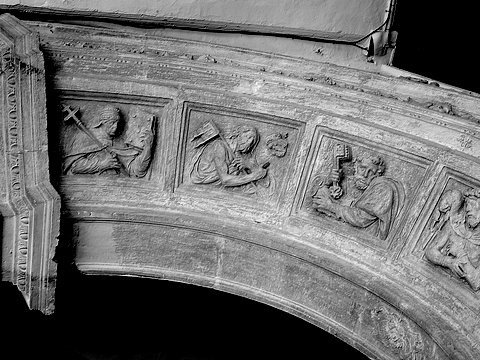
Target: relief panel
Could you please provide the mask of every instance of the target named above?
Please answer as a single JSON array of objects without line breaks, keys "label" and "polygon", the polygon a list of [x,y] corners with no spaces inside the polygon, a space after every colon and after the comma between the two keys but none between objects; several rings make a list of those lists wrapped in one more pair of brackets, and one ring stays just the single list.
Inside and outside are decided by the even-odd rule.
[{"label": "relief panel", "polygon": [[349,233],[360,239],[384,248],[387,247],[404,221],[403,217],[410,201],[416,192],[424,177],[428,163],[422,158],[361,139],[318,128],[314,145],[309,156],[310,160],[307,166],[307,171],[304,175],[304,190],[296,210],[301,213],[311,222],[323,226],[331,227],[336,231]]},{"label": "relief panel", "polygon": [[420,226],[418,241],[413,250],[413,255],[426,261],[434,275],[443,274],[445,279],[451,278],[458,282],[463,283],[463,287],[475,292],[480,291],[480,188],[478,183],[459,174],[446,169],[432,197],[430,208],[426,210],[425,221]]},{"label": "relief panel", "polygon": [[152,164],[155,160],[155,153],[159,146],[162,109],[167,104],[167,100],[142,98],[101,95],[70,94],[65,96],[61,96],[58,110],[60,147],[62,163],[60,171],[62,175],[75,176],[125,177],[150,179]]},{"label": "relief panel", "polygon": [[291,164],[297,150],[297,144],[302,125],[296,121],[280,118],[248,113],[196,104],[186,104],[184,109],[183,128],[179,164],[177,172],[177,185],[182,189],[236,197],[252,198],[262,202],[274,202],[278,200],[291,171]]}]

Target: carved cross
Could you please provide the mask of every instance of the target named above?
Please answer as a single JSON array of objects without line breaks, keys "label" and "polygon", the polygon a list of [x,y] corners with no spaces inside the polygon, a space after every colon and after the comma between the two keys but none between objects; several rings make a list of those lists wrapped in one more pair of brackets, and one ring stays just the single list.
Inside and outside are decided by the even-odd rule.
[{"label": "carved cross", "polygon": [[77,118],[77,113],[78,113],[80,109],[79,108],[75,108],[72,110],[69,105],[63,105],[63,107],[62,112],[66,113],[66,114],[63,120],[66,122],[71,118],[77,123],[80,121],[78,117]]}]

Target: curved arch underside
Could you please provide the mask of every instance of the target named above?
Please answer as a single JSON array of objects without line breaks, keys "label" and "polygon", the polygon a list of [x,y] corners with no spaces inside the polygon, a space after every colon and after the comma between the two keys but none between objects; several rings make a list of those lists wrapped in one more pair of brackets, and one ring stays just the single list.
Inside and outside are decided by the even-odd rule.
[{"label": "curved arch underside", "polygon": [[[28,23],[39,34],[46,64],[51,172],[56,177],[63,202],[64,237],[73,239],[76,249],[75,262],[82,273],[126,275],[167,279],[210,287],[267,303],[296,315],[332,333],[374,359],[479,359],[479,303],[475,285],[475,243],[449,220],[436,219],[446,213],[440,203],[447,193],[462,193],[457,215],[465,220],[468,190],[476,188],[480,177],[478,124],[480,117],[479,96],[392,76],[388,76],[327,64],[189,41],[80,26]],[[435,259],[441,256],[460,257],[439,246],[447,231],[454,231],[470,260],[469,275],[459,276]],[[356,181],[363,163],[372,176],[363,188]],[[118,128],[109,131],[113,114],[118,113]],[[336,170],[341,177],[329,181]]]}]

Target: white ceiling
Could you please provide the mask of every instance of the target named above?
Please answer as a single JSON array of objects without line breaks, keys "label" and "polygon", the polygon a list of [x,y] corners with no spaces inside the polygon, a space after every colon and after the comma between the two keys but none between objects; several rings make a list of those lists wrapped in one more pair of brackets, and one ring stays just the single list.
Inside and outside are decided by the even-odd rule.
[{"label": "white ceiling", "polygon": [[329,38],[357,39],[375,29],[385,21],[390,0],[160,0],[60,0],[0,0],[0,6],[4,9],[10,7],[35,7],[57,11],[74,11],[89,12],[93,15],[98,12],[109,13],[116,17],[129,16],[150,18],[154,17],[175,19],[183,21],[210,21],[236,24],[310,30]]}]

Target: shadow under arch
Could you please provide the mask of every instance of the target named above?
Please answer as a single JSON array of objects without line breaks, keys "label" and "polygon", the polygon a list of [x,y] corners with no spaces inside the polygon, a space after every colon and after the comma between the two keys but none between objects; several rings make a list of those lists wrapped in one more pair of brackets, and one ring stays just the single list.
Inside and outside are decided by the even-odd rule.
[{"label": "shadow under arch", "polygon": [[[300,242],[278,229],[266,230],[261,226],[246,228],[239,222],[219,224],[193,214],[172,217],[169,213],[151,213],[150,218],[142,217],[137,213],[125,219],[113,219],[94,211],[87,216],[73,220],[67,227],[72,230],[71,238],[75,244],[75,265],[80,273],[87,275],[113,275],[168,280],[207,287],[245,297],[274,307],[301,318],[334,335],[372,359],[387,360],[402,358],[407,359],[447,359],[448,357],[432,335],[432,322],[427,323],[429,306],[409,294],[400,284],[379,277],[373,278],[366,269],[353,262],[344,262],[321,248]],[[406,314],[402,310],[402,305],[410,309]],[[182,220],[189,226],[181,226]]]},{"label": "shadow under arch", "polygon": [[59,284],[56,315],[58,324],[68,326],[71,330],[67,340],[72,353],[85,356],[89,359],[145,359],[178,360],[257,359],[326,358],[334,354],[340,358],[364,360],[368,358],[335,337],[300,319],[266,305],[224,292],[172,281],[156,281],[151,279],[120,276],[86,276],[74,274],[74,278]]}]

